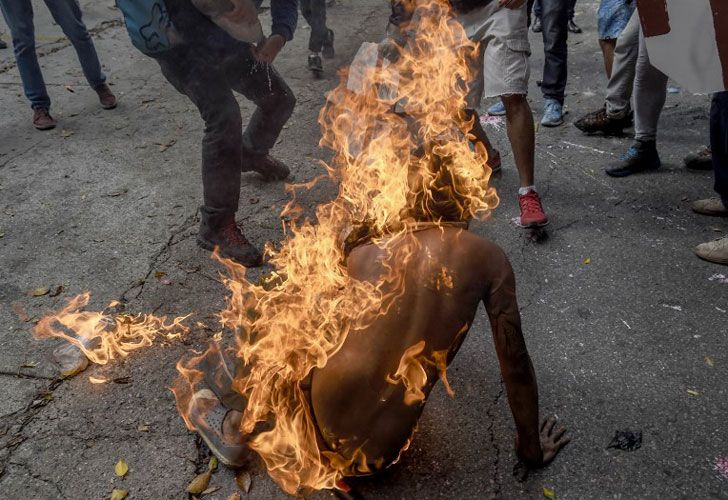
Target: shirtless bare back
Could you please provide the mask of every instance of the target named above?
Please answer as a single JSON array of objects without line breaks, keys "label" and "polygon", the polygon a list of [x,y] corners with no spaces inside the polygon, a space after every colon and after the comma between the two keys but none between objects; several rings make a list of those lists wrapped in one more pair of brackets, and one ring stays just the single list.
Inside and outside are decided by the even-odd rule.
[{"label": "shirtless bare back", "polygon": [[[325,447],[345,457],[352,456],[356,450],[363,452],[373,469],[384,467],[393,462],[412,435],[430,392],[441,376],[442,366],[438,367],[438,355],[448,364],[454,359],[482,301],[489,318],[500,367],[517,430],[516,451],[520,459],[532,467],[546,466],[569,440],[563,428],[556,428],[554,418],[539,422],[537,383],[522,332],[512,269],[504,253],[497,245],[459,227],[420,227],[390,242],[395,252],[386,252],[372,243],[359,246],[351,252],[347,262],[350,275],[356,279],[377,282],[381,280],[387,268],[399,263],[387,262],[387,255],[397,255],[396,246],[415,243],[416,253],[404,266],[405,290],[387,311],[365,330],[352,332],[337,353],[329,359],[325,367],[313,371],[310,388],[312,418],[320,433]],[[239,432],[240,412],[229,411],[222,424],[222,434],[216,440],[227,443],[226,447],[212,446],[224,463],[235,464],[236,453],[242,454],[245,439]],[[426,375],[419,397],[412,397],[411,390],[396,374],[408,352],[416,352]],[[209,429],[204,432],[199,433],[210,443]]]}]

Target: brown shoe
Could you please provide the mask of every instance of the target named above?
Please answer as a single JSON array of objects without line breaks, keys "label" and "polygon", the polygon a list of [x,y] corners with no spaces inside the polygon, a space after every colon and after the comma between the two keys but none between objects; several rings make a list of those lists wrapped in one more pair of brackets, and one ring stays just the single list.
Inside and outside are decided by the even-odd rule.
[{"label": "brown shoe", "polygon": [[246,239],[241,230],[236,224],[233,213],[213,213],[202,206],[200,229],[197,239],[198,246],[209,251],[218,250],[221,256],[235,261],[248,268],[262,266],[264,258],[260,251]]},{"label": "brown shoe", "polygon": [[724,237],[714,241],[701,244],[695,247],[694,251],[698,257],[707,261],[720,264],[728,265],[728,237]]},{"label": "brown shoe", "polygon": [[117,100],[115,96],[111,91],[107,84],[103,84],[95,89],[94,89],[98,95],[101,105],[103,109],[112,109],[116,108],[117,104]]},{"label": "brown shoe", "polygon": [[34,108],[33,123],[34,127],[39,130],[47,130],[55,128],[57,124],[56,120],[49,114],[48,108],[41,108]]},{"label": "brown shoe", "polygon": [[694,170],[713,170],[712,157],[712,153],[711,148],[705,147],[695,152],[691,153],[684,158],[684,164],[687,169]]},{"label": "brown shoe", "polygon": [[692,205],[692,210],[697,213],[703,215],[724,217],[728,217],[728,209],[719,198],[707,198],[709,199],[696,200]]}]

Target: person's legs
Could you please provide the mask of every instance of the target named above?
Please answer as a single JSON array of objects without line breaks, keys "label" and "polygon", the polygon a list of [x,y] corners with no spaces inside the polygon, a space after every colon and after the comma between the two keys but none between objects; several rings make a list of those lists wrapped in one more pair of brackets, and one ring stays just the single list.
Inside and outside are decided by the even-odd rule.
[{"label": "person's legs", "polygon": [[612,75],[613,62],[614,58],[614,54],[616,43],[616,39],[608,39],[606,40],[599,40],[600,47],[602,51],[605,70],[608,79],[610,79]]},{"label": "person's legs", "polygon": [[535,132],[532,111],[524,94],[502,95],[502,100],[506,109],[507,134],[512,148],[515,163],[519,173],[520,187],[534,186],[535,142]]},{"label": "person's legs", "polygon": [[[284,80],[272,65],[258,63],[252,58],[252,54],[248,54],[235,61],[226,74],[230,87],[254,103],[257,107],[245,131],[243,138],[243,151],[247,154],[243,161],[243,170],[255,170],[266,176],[264,172],[260,171],[254,163],[264,161],[275,144],[284,126],[292,114],[296,103],[295,96]],[[274,166],[265,164],[266,168]]]},{"label": "person's legs", "polygon": [[328,31],[326,23],[326,5],[325,0],[300,0],[301,13],[311,28],[311,32],[309,40],[309,50],[313,53],[320,53],[328,37]]},{"label": "person's legs", "polygon": [[575,12],[575,6],[576,0],[568,0],[568,30],[572,33],[579,34],[584,31],[578,26],[574,20]]},{"label": "person's legs", "polygon": [[563,123],[562,110],[567,80],[567,70],[568,7],[567,0],[542,0],[542,10],[543,38],[545,57],[544,69],[541,88],[545,100],[543,126],[556,126]]},{"label": "person's legs", "polygon": [[37,57],[35,46],[33,15],[31,0],[0,0],[0,7],[7,24],[10,29],[14,48],[14,53],[23,85],[25,94],[34,109],[42,108],[48,109],[51,103],[46,88]]},{"label": "person's legs", "polygon": [[617,39],[614,51],[612,71],[608,84],[605,102],[608,115],[614,118],[621,118],[628,115],[634,83],[637,59],[639,54],[639,41],[640,23],[638,14],[633,13],[627,25]]},{"label": "person's legs", "polygon": [[644,38],[640,32],[640,45],[634,85],[635,117],[635,142],[618,161],[609,165],[606,170],[607,174],[614,177],[622,177],[644,171],[658,169],[661,164],[656,147],[656,137],[659,118],[666,100],[668,77],[651,65]]},{"label": "person's legs", "polygon": [[85,76],[90,86],[94,89],[101,87],[106,81],[106,77],[103,72],[91,37],[82,19],[82,14],[78,0],[44,0],[54,19],[72,43],[76,51]]}]

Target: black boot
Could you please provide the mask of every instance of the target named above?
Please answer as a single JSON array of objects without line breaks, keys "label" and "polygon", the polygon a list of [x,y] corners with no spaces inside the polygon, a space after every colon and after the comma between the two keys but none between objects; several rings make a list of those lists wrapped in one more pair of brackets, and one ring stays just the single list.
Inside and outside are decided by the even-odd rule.
[{"label": "black boot", "polygon": [[243,165],[242,172],[254,171],[260,174],[266,182],[285,180],[290,174],[290,168],[282,162],[267,154],[255,153],[244,149],[243,154]]},{"label": "black boot", "polygon": [[582,29],[574,22],[573,18],[572,18],[568,20],[568,31],[575,34],[579,34],[582,33]]},{"label": "black boot", "polygon": [[232,260],[246,267],[257,267],[263,264],[263,257],[259,250],[247,240],[235,222],[234,213],[228,212],[217,212],[204,207],[200,207],[201,221],[197,242],[201,248],[212,251],[217,248],[221,256]]},{"label": "black boot", "polygon": [[309,54],[308,59],[308,68],[316,77],[320,77],[323,73],[323,65],[322,60],[320,55],[316,54]]},{"label": "black boot", "polygon": [[657,169],[662,165],[656,147],[656,141],[637,141],[620,157],[619,161],[612,164],[605,169],[607,175],[614,177],[625,177],[637,173]]}]

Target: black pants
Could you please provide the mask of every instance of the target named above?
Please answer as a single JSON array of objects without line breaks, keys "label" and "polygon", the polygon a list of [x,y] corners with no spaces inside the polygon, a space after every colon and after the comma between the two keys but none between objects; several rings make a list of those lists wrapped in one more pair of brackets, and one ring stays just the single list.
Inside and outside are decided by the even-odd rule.
[{"label": "black pants", "polygon": [[[541,19],[542,15],[542,11],[541,0],[529,0],[529,11],[532,7],[533,15]],[[575,5],[577,0],[568,0],[568,19],[573,20],[575,13]]]},{"label": "black pants", "polygon": [[711,145],[715,182],[715,190],[718,194],[727,208],[728,206],[728,90],[714,94],[712,102],[710,117],[710,127]]},{"label": "black pants", "polygon": [[[542,21],[542,34],[545,56],[544,69],[541,87],[542,92],[545,98],[552,98],[563,104],[568,73],[567,68],[567,57],[568,53],[567,46],[569,11],[573,12],[574,0],[537,0],[540,4],[539,10]],[[536,5],[533,10],[536,12]]]},{"label": "black pants", "polygon": [[[189,97],[198,109],[205,123],[204,136],[202,146],[202,173],[204,202],[203,213],[229,215],[238,210],[241,173],[245,161],[253,154],[267,154],[274,145],[283,127],[290,117],[295,106],[295,97],[283,79],[271,65],[257,62],[253,57],[249,46],[241,44],[241,49],[225,55],[207,53],[200,48],[184,46],[173,49],[158,59],[163,75],[181,93]],[[243,135],[241,111],[232,91],[237,92],[256,104],[257,107]]]},{"label": "black pants", "polygon": [[309,40],[309,50],[316,53],[320,53],[328,37],[328,29],[326,25],[326,0],[300,0],[301,12],[304,17],[311,28],[311,32]]}]

